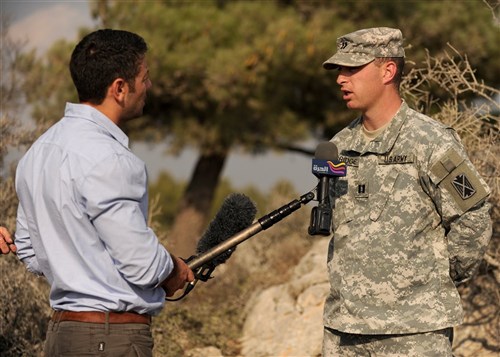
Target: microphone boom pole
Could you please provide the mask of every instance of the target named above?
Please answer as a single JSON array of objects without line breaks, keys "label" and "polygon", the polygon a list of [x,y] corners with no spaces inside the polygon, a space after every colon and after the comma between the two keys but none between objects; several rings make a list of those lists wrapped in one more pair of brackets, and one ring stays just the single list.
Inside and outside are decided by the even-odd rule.
[{"label": "microphone boom pole", "polygon": [[[316,189],[313,190],[288,203],[266,215],[261,217],[254,223],[247,228],[243,230],[205,252],[191,258],[187,262],[187,264],[193,271],[208,263],[220,255],[235,247],[244,241],[255,235],[263,230],[267,229],[303,206],[315,198],[315,193]],[[202,273],[200,278],[206,277]],[[213,269],[208,274],[209,276]]]}]

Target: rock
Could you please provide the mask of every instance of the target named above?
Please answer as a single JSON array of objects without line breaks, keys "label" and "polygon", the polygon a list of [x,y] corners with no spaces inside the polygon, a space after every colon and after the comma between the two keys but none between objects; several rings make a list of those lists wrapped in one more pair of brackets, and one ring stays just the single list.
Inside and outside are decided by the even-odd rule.
[{"label": "rock", "polygon": [[294,269],[292,277],[288,282],[265,290],[249,302],[247,308],[248,314],[243,328],[242,347],[242,356],[250,357],[287,356],[320,356],[323,336],[323,327],[322,318],[324,302],[329,289],[326,265],[326,257],[329,238],[325,237],[318,240]]},{"label": "rock", "polygon": [[185,352],[184,356],[187,357],[224,357],[219,349],[215,347],[204,347],[200,348],[195,348]]}]

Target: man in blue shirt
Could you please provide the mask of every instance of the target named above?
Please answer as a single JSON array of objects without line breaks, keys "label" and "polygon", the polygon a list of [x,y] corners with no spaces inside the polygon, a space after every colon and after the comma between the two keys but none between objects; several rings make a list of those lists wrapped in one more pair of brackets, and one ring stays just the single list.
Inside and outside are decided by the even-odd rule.
[{"label": "man in blue shirt", "polygon": [[152,356],[153,341],[150,329],[151,316],[159,313],[164,305],[165,295],[171,296],[187,282],[194,280],[193,273],[182,260],[172,255],[161,245],[153,231],[147,225],[148,196],[146,165],[129,150],[127,137],[118,126],[124,122],[142,115],[147,91],[151,86],[146,58],[147,45],[141,37],[130,32],[106,29],[93,32],[83,38],[73,51],[70,63],[71,75],[79,96],[79,104],[67,103],[64,117],[38,139],[19,162],[16,175],[16,186],[19,202],[15,240],[19,257],[31,272],[45,277],[50,285],[50,304],[55,311],[48,328],[45,349],[46,356],[97,354],[102,353],[115,356]]}]

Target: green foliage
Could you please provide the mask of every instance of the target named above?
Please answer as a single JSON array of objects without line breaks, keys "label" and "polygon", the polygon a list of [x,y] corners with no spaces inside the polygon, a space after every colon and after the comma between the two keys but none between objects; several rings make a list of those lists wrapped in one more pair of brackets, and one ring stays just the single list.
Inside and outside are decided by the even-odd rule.
[{"label": "green foliage", "polygon": [[161,172],[159,176],[155,182],[150,183],[149,192],[150,190],[150,197],[158,197],[161,211],[155,214],[155,221],[157,221],[164,230],[171,226],[176,213],[176,208],[181,198],[185,185],[184,183],[176,181],[173,177],[166,172]]},{"label": "green foliage", "polygon": [[[448,42],[461,53],[467,55],[478,76],[495,86],[499,84],[500,73],[498,37],[498,27],[488,6],[481,0],[453,2],[447,1],[381,1],[377,0],[333,2],[324,0],[268,1],[111,1],[102,0],[93,3],[94,13],[104,26],[134,31],[144,36],[150,46],[149,65],[154,86],[146,108],[146,116],[131,123],[128,129],[132,136],[148,140],[160,140],[168,133],[173,139],[171,147],[175,153],[189,144],[205,153],[222,153],[237,145],[251,152],[259,152],[301,139],[311,133],[323,138],[329,138],[352,118],[339,96],[335,71],[326,72],[320,65],[335,51],[336,38],[344,33],[369,26],[392,26],[401,28],[406,38],[408,60],[420,68],[427,48],[435,57],[443,55]],[[73,45],[63,41],[55,44],[45,58],[38,59],[32,54],[27,55],[21,66],[28,79],[26,89],[29,101],[35,104],[35,117],[51,120],[61,117],[63,102],[77,99],[66,67]]]},{"label": "green foliage", "polygon": [[476,0],[474,1],[450,1],[430,2],[418,1],[411,3],[414,8],[412,15],[405,19],[398,19],[398,24],[404,31],[407,43],[412,45],[407,51],[407,56],[419,65],[426,57],[425,49],[429,51],[433,57],[444,57],[449,43],[461,54],[467,56],[478,77],[494,86],[500,85],[500,68],[497,59],[500,55],[500,46],[498,46],[499,34],[499,25],[493,17],[493,13],[485,5],[484,1]]},{"label": "green foliage", "polygon": [[[45,337],[49,313],[47,285],[44,280],[39,280],[26,272],[26,268],[13,254],[6,256],[0,255],[0,355],[4,357],[37,356]],[[22,125],[19,114],[24,98],[21,88],[22,81],[17,71],[20,65],[18,60],[23,47],[21,43],[13,41],[8,37],[8,27],[2,15],[1,28],[0,65],[1,69],[0,114],[0,225],[5,227],[13,233],[15,227],[17,206],[18,202],[14,186],[14,166],[9,166],[5,156],[14,148],[21,149],[30,144],[39,133],[32,129],[28,129]]]},{"label": "green foliage", "polygon": [[[150,44],[150,72],[165,74],[153,78],[154,86],[147,119],[175,133],[173,147],[192,145],[207,153],[222,152],[234,145],[241,145],[251,149],[263,145],[267,146],[277,138],[283,137],[293,140],[304,136],[308,131],[293,112],[278,106],[270,99],[275,98],[282,100],[284,96],[264,88],[270,81],[267,77],[272,70],[284,70],[281,66],[266,67],[266,62],[256,68],[259,52],[254,47],[258,40],[274,35],[274,30],[271,26],[277,19],[295,16],[291,11],[280,12],[271,2],[256,4],[249,2],[237,2],[220,9],[210,2],[190,2],[188,6],[170,7],[159,3],[137,6],[138,10],[151,20],[144,26],[142,21],[135,26],[133,18],[126,22],[130,28],[143,34]],[[292,56],[302,49],[297,46],[286,54]],[[282,48],[278,48],[271,60],[278,56]],[[288,40],[284,39],[281,47],[285,46]]]},{"label": "green foliage", "polygon": [[72,82],[69,72],[69,60],[70,54],[74,46],[64,40],[60,40],[52,45],[45,58],[37,58],[34,50],[22,56],[18,60],[18,70],[23,73],[23,77],[22,86],[27,102],[33,106],[32,117],[40,123],[52,123],[60,119],[63,115],[66,102],[78,102],[77,94]]}]

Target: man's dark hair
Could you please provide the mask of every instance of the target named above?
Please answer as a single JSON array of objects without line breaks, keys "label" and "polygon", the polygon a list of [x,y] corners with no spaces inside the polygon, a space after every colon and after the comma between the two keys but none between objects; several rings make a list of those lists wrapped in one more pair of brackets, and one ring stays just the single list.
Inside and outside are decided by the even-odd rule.
[{"label": "man's dark hair", "polygon": [[122,78],[130,85],[133,92],[135,79],[140,70],[139,66],[147,50],[147,45],[143,38],[136,34],[122,30],[102,29],[91,33],[84,37],[76,46],[72,54],[70,64],[70,72],[79,97],[80,102],[89,102],[93,104],[102,104],[108,88],[117,78]]},{"label": "man's dark hair", "polygon": [[397,89],[399,89],[401,81],[402,81],[405,62],[405,61],[404,57],[380,57],[375,59],[375,63],[378,67],[379,66],[383,63],[391,61],[395,63],[397,67],[397,71],[392,82],[393,82]]}]

